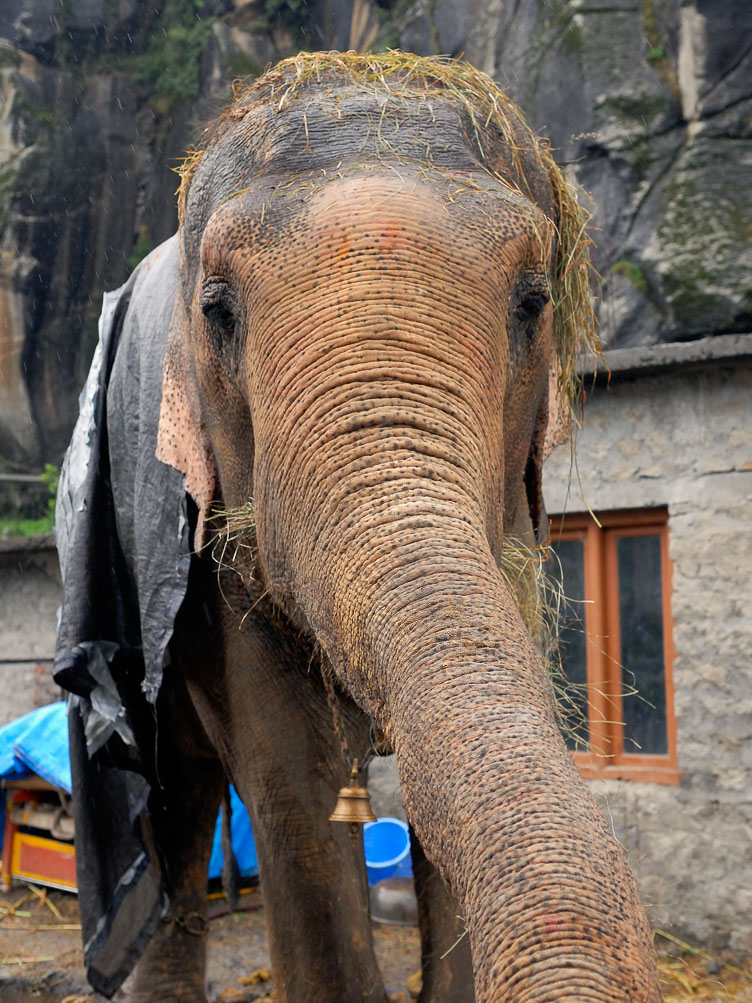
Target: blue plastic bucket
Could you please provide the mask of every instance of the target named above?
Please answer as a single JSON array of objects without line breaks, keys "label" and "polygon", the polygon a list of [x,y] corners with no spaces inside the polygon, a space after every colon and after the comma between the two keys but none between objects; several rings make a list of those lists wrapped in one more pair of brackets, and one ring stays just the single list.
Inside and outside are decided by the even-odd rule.
[{"label": "blue plastic bucket", "polygon": [[410,846],[409,830],[407,824],[400,819],[391,817],[383,817],[365,824],[363,834],[365,854],[369,885],[373,885],[386,878],[394,876],[398,869],[405,876],[409,876]]}]

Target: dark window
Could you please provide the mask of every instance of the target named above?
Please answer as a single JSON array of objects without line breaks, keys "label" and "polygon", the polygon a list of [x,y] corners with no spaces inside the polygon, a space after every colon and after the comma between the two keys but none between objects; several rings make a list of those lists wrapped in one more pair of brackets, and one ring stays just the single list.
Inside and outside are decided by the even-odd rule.
[{"label": "dark window", "polygon": [[610,776],[676,783],[677,776],[671,674],[670,562],[668,555],[668,528],[665,510],[599,514],[598,523],[590,516],[569,516],[552,518],[552,569],[561,580],[564,598],[559,624],[559,655],[564,682],[558,688],[563,733],[581,769],[586,776]]},{"label": "dark window", "polygon": [[566,602],[560,608],[558,631],[558,650],[563,678],[558,689],[558,697],[562,726],[567,744],[572,750],[588,743],[587,719],[588,697],[588,686],[585,617],[584,543],[581,539],[559,539],[553,546],[558,564],[557,572],[565,585]]}]

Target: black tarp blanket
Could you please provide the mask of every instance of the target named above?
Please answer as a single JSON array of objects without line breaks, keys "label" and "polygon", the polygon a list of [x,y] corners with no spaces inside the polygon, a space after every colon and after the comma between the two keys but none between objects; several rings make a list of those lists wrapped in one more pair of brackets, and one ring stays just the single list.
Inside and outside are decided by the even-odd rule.
[{"label": "black tarp blanket", "polygon": [[[87,382],[80,399],[80,414],[61,473],[56,514],[56,535],[64,587],[55,660],[55,680],[69,692],[69,726],[76,828],[77,875],[87,975],[93,987],[108,997],[115,992],[143,950],[166,909],[168,896],[156,852],[150,852],[148,814],[160,797],[150,744],[152,732],[156,740],[156,708],[166,651],[186,589],[191,558],[189,518],[183,475],[155,458],[166,340],[178,285],[179,248],[175,236],[151,254],[118,291],[105,294],[99,325],[99,341]],[[139,721],[138,741],[134,738],[133,721]]]}]

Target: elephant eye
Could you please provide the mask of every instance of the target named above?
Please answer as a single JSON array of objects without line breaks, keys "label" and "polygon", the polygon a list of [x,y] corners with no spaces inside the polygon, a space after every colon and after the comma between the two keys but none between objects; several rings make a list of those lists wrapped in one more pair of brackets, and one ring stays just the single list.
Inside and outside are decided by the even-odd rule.
[{"label": "elephant eye", "polygon": [[213,303],[215,304],[202,305],[202,310],[205,316],[213,326],[226,333],[233,333],[235,326],[235,318],[233,313],[227,307],[220,303]]},{"label": "elephant eye", "polygon": [[200,305],[202,312],[213,328],[222,335],[232,335],[236,327],[236,319],[235,298],[230,286],[225,282],[214,282],[206,283],[201,294]]},{"label": "elephant eye", "polygon": [[515,316],[519,323],[525,324],[536,318],[542,313],[550,298],[548,294],[543,292],[536,292],[526,295],[514,309]]}]

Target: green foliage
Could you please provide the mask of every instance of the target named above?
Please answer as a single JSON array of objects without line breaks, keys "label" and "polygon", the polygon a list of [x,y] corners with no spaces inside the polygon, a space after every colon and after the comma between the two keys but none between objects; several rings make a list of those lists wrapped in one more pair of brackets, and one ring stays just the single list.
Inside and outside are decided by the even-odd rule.
[{"label": "green foliage", "polygon": [[202,19],[203,4],[198,0],[166,0],[161,19],[157,22],[146,51],[135,58],[133,76],[137,82],[150,85],[154,98],[163,105],[166,111],[187,101],[199,93],[201,60],[212,22],[212,18]]},{"label": "green foliage", "polygon": [[637,291],[647,298],[650,293],[650,287],[646,276],[640,265],[625,259],[620,259],[612,264],[612,273],[623,275]]},{"label": "green foliage", "polygon": [[7,44],[2,44],[0,47],[0,69],[8,67],[17,68],[21,62],[21,56],[19,51]]},{"label": "green foliage", "polygon": [[138,236],[131,252],[126,259],[126,263],[130,272],[134,270],[139,263],[151,252],[152,248],[151,241],[147,233],[142,231]]},{"label": "green foliage", "polygon": [[48,501],[48,513],[54,517],[57,492],[60,478],[60,468],[51,463],[46,463],[43,472],[39,477],[47,487],[50,494]]},{"label": "green foliage", "polygon": [[657,73],[660,80],[678,99],[680,95],[680,90],[676,74],[669,62],[656,7],[656,0],[639,0],[644,34],[650,48],[646,56],[647,61]]},{"label": "green foliage", "polygon": [[15,166],[12,166],[0,171],[0,233],[4,228],[9,204],[14,193],[13,188],[17,173]]},{"label": "green foliage", "polygon": [[665,113],[667,105],[667,99],[661,94],[642,93],[637,92],[626,95],[613,95],[605,99],[603,106],[613,116],[624,121],[629,126],[633,126],[635,122],[645,129],[647,123],[653,123],[660,119]]},{"label": "green foliage", "polygon": [[560,32],[560,44],[563,51],[576,56],[581,56],[584,41],[583,37],[584,33],[580,22],[571,16],[565,23]]},{"label": "green foliage", "polygon": [[36,105],[29,103],[27,106],[28,111],[35,121],[44,126],[53,126],[57,124],[57,113],[55,108],[51,106]]},{"label": "green foliage", "polygon": [[[717,330],[719,311],[725,298],[734,299],[737,318],[749,312],[751,300],[748,275],[741,263],[739,248],[747,248],[752,237],[752,215],[744,184],[727,182],[722,190],[711,184],[711,166],[716,163],[720,153],[716,152],[703,162],[699,157],[676,168],[662,193],[657,235],[661,245],[665,271],[662,277],[662,291],[678,324],[687,331]],[[732,174],[733,182],[742,176]]]},{"label": "green foliage", "polygon": [[270,31],[272,26],[269,20],[265,18],[253,18],[246,22],[245,27],[247,31],[256,34],[262,34]]},{"label": "green foliage", "polygon": [[52,532],[54,525],[54,515],[50,514],[38,519],[0,518],[0,540],[14,537],[23,537],[43,535]]},{"label": "green foliage", "polygon": [[13,105],[13,111],[14,115],[48,128],[58,124],[59,118],[57,111],[53,105],[42,104],[34,100],[26,90],[19,89],[16,93]]},{"label": "green foliage", "polygon": [[50,496],[47,501],[47,511],[43,516],[36,518],[30,518],[20,515],[0,518],[0,539],[5,539],[11,537],[24,537],[42,535],[52,532],[54,525],[55,507],[57,490],[60,476],[60,469],[55,465],[47,463],[39,479],[47,486]]}]

